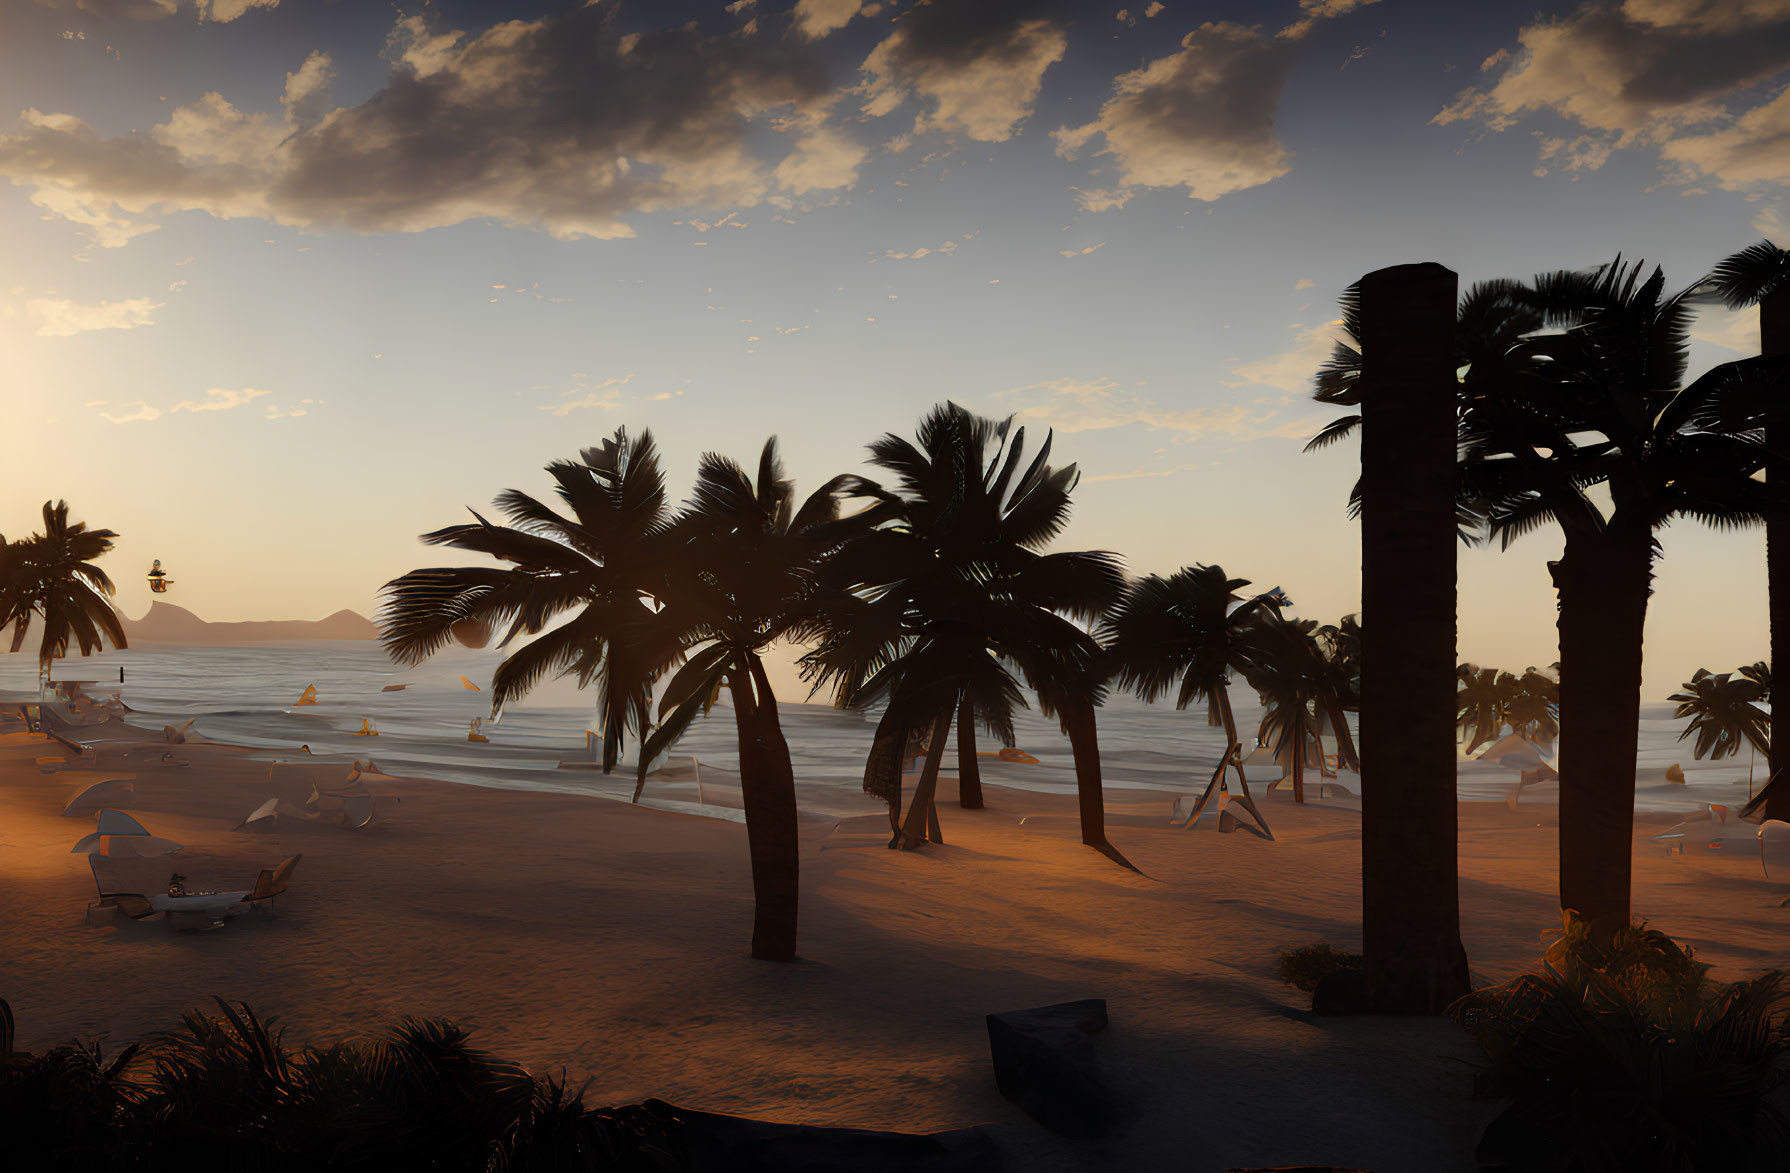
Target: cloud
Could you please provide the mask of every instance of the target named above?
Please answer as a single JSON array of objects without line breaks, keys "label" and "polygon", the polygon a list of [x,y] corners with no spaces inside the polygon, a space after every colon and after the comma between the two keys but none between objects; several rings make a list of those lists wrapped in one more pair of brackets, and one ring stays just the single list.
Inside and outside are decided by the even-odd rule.
[{"label": "cloud", "polygon": [[1059,154],[1070,159],[1098,136],[1105,144],[1097,153],[1114,157],[1124,187],[1185,187],[1192,198],[1210,202],[1232,192],[1262,185],[1288,172],[1290,156],[1275,134],[1274,117],[1296,50],[1291,40],[1264,37],[1258,30],[1229,23],[1206,23],[1183,38],[1181,51],[1155,60],[1114,80],[1114,95],[1102,105],[1098,119],[1077,127],[1064,126],[1053,132]]},{"label": "cloud", "polygon": [[1140,425],[1151,430],[1179,433],[1177,443],[1212,436],[1243,440],[1270,437],[1306,439],[1323,425],[1324,419],[1279,420],[1278,408],[1257,403],[1229,403],[1181,409],[1164,408],[1134,391],[1123,389],[1113,377],[1103,376],[1088,380],[1066,377],[1000,392],[994,396],[1020,415],[1063,432],[1097,431]]},{"label": "cloud", "polygon": [[[182,0],[37,0],[38,4],[45,7],[77,9],[103,19],[155,20],[176,15],[180,9]],[[200,19],[223,23],[231,22],[253,9],[277,7],[279,0],[194,0],[192,5]]]},{"label": "cloud", "polygon": [[1158,0],[1151,0],[1144,12],[1145,18],[1153,18],[1165,10],[1165,5]]},{"label": "cloud", "polygon": [[1493,133],[1511,128],[1532,115],[1548,113],[1577,125],[1579,133],[1540,137],[1542,159],[1570,171],[1597,170],[1616,150],[1653,147],[1674,179],[1687,184],[1705,175],[1731,191],[1774,186],[1790,178],[1790,160],[1782,146],[1790,126],[1790,103],[1782,94],[1749,103],[1744,92],[1790,70],[1790,0],[1628,0],[1585,4],[1568,17],[1540,18],[1518,30],[1516,53],[1494,52],[1482,68],[1504,67],[1494,84],[1464,89],[1431,120],[1436,125],[1471,124]]},{"label": "cloud", "polygon": [[1310,392],[1316,372],[1331,355],[1337,338],[1345,336],[1339,319],[1318,327],[1308,328],[1296,323],[1292,328],[1297,331],[1292,349],[1263,359],[1233,365],[1230,373],[1235,377],[1222,382],[1227,387],[1264,386],[1299,395]]},{"label": "cloud", "polygon": [[1278,32],[1277,37],[1290,40],[1302,38],[1310,32],[1319,21],[1338,17],[1355,10],[1378,2],[1378,0],[1300,0],[1301,18]]},{"label": "cloud", "polygon": [[1058,255],[1065,258],[1071,258],[1089,255],[1104,247],[1106,242],[1102,241],[1095,244],[1078,249],[1060,250]]},{"label": "cloud", "polygon": [[822,126],[799,139],[794,149],[773,171],[778,185],[796,196],[812,190],[850,188],[857,183],[859,166],[867,156],[865,148],[850,137],[830,127]]},{"label": "cloud", "polygon": [[85,332],[116,329],[125,330],[154,325],[153,312],[165,305],[145,296],[116,302],[104,301],[94,304],[84,304],[61,298],[38,298],[27,301],[26,311],[40,322],[35,334],[45,337],[66,337]]},{"label": "cloud", "polygon": [[268,390],[248,388],[239,390],[215,388],[205,391],[207,399],[199,402],[183,401],[172,407],[171,412],[187,411],[193,413],[228,410],[248,404],[254,400],[272,394]]},{"label": "cloud", "polygon": [[1303,290],[1314,287],[1315,283],[1311,279],[1305,278],[1299,278],[1295,285],[1295,291]]},{"label": "cloud", "polygon": [[1022,0],[977,0],[973,3],[933,3],[911,9],[894,31],[874,48],[860,68],[871,76],[862,112],[875,117],[890,114],[912,98],[924,108],[915,117],[913,133],[941,130],[984,142],[1006,142],[1030,114],[1047,68],[1064,57],[1068,39],[1056,22],[1031,15],[1038,5]]},{"label": "cloud", "polygon": [[922,247],[909,251],[886,250],[883,258],[872,258],[872,264],[878,259],[920,259],[930,255],[952,255],[959,249],[959,243],[954,240],[947,240],[937,247]]},{"label": "cloud", "polygon": [[[112,235],[147,229],[121,217],[198,210],[223,218],[249,216],[289,225],[336,227],[365,232],[418,231],[482,218],[542,229],[560,238],[632,236],[629,215],[668,209],[753,206],[772,192],[778,152],[761,158],[762,143],[788,140],[753,133],[774,109],[794,110],[786,125],[811,129],[835,95],[825,65],[813,47],[799,40],[705,35],[689,27],[618,36],[607,5],[582,6],[534,21],[509,21],[476,34],[438,30],[420,15],[399,21],[385,50],[391,71],[381,89],[359,105],[325,110],[329,58],[315,53],[287,78],[282,116],[244,112],[215,91],[179,108],[145,135],[106,137],[73,115],[27,111],[11,133],[0,135],[0,176],[27,186],[92,219],[103,215],[122,222]],[[839,177],[842,139],[815,139],[813,133],[796,143],[793,175],[826,162]]]},{"label": "cloud", "polygon": [[[114,424],[120,424],[137,421],[150,421],[160,417],[162,412],[143,401],[120,404],[120,413],[103,411],[97,413]],[[135,411],[122,411],[127,408],[135,408]]]},{"label": "cloud", "polygon": [[798,0],[794,10],[794,30],[798,36],[808,39],[818,39],[844,27],[858,15],[862,6],[859,0]]},{"label": "cloud", "polygon": [[[588,408],[614,409],[621,406],[621,392],[619,388],[631,382],[633,373],[620,377],[609,377],[592,388],[582,381],[587,377],[580,371],[573,376],[578,385],[560,394],[568,401],[557,404],[540,405],[539,409],[557,417],[564,417],[577,410]],[[581,394],[582,398],[574,400],[568,397]]]},{"label": "cloud", "polygon": [[270,420],[285,418],[293,418],[302,417],[307,414],[307,409],[300,408],[283,411],[276,405],[268,405],[265,409],[264,418]]},{"label": "cloud", "polygon": [[1756,305],[1733,311],[1705,311],[1690,332],[1693,338],[1750,356],[1759,354],[1761,342],[1758,307]]},{"label": "cloud", "polygon": [[1096,189],[1072,188],[1077,204],[1081,211],[1090,213],[1120,209],[1136,194],[1126,188]]}]

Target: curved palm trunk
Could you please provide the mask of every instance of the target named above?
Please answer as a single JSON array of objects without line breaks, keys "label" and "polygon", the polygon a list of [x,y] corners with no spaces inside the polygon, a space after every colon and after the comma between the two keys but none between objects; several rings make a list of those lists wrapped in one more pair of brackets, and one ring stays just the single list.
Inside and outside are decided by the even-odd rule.
[{"label": "curved palm trunk", "polygon": [[1562,560],[1551,565],[1559,606],[1561,743],[1559,848],[1561,905],[1612,930],[1629,924],[1635,790],[1644,626],[1654,550],[1650,530],[1631,526],[1593,535],[1569,532]]},{"label": "curved palm trunk", "polygon": [[1360,773],[1359,755],[1347,719],[1347,710],[1340,704],[1329,705],[1330,722],[1335,733],[1338,751],[1339,767]]},{"label": "curved palm trunk", "polygon": [[952,707],[943,707],[935,720],[922,773],[913,800],[892,846],[898,846],[903,850],[915,850],[931,835],[939,842],[934,800],[938,773],[950,733],[953,714]]},{"label": "curved palm trunk", "polygon": [[1468,967],[1459,931],[1456,747],[1456,602],[1457,390],[1454,343],[1458,278],[1445,267],[1431,263],[1382,269],[1361,279],[1362,369],[1361,481],[1363,629],[1361,651],[1362,876],[1364,965],[1369,1005],[1379,1013],[1439,1014],[1469,989]]},{"label": "curved palm trunk", "polygon": [[973,702],[966,695],[959,703],[957,718],[957,743],[959,778],[960,806],[966,809],[983,809],[985,805],[981,785],[976,749],[976,738]]},{"label": "curved palm trunk", "polygon": [[1303,780],[1305,761],[1305,745],[1310,733],[1302,716],[1295,721],[1292,731],[1293,745],[1289,769],[1293,783],[1293,795],[1295,803],[1304,804]]},{"label": "curved palm trunk", "polygon": [[728,679],[736,710],[742,795],[749,844],[755,903],[752,957],[765,960],[792,961],[796,958],[799,891],[799,849],[797,809],[788,747],[781,731],[775,698],[757,654],[746,654],[746,672],[729,672]]},{"label": "curved palm trunk", "polygon": [[1125,867],[1138,870],[1108,839],[1105,831],[1102,767],[1098,743],[1095,707],[1091,702],[1077,699],[1068,706],[1065,725],[1070,739],[1076,773],[1082,841]]},{"label": "curved palm trunk", "polygon": [[[1774,677],[1779,670],[1790,671],[1790,518],[1770,517],[1765,524],[1768,587],[1769,653]],[[1790,288],[1783,288],[1760,300],[1761,355],[1776,356],[1790,353]],[[1764,437],[1768,449],[1774,456],[1790,445],[1790,404],[1774,402],[1767,405]],[[1768,749],[1768,784],[1790,765],[1790,744],[1781,745],[1774,728]],[[1767,482],[1783,476],[1784,472],[1775,459],[1766,469]]]}]

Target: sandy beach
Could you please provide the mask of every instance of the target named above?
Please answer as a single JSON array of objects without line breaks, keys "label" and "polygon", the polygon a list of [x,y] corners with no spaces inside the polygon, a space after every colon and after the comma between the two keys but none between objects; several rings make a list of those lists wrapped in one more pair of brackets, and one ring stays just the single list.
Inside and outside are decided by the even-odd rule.
[{"label": "sandy beach", "polygon": [[[1015,1169],[1228,1169],[1239,1165],[1333,1163],[1388,1173],[1464,1168],[1495,1103],[1471,1098],[1467,1038],[1446,1020],[1319,1019],[1275,971],[1278,950],[1318,941],[1359,948],[1359,815],[1273,795],[1265,807],[1278,839],[1170,828],[1163,795],[1114,789],[1107,797],[1112,837],[1144,874],[1122,870],[1078,842],[1073,798],[990,787],[987,810],[961,811],[947,783],[941,810],[947,845],[889,852],[883,815],[803,821],[801,962],[778,966],[747,958],[751,897],[744,825],[585,797],[502,791],[409,778],[378,786],[403,800],[395,816],[362,830],[284,820],[273,833],[230,829],[267,794],[268,767],[223,744],[175,746],[184,767],[156,764],[168,747],[114,721],[98,754],[44,774],[34,760],[58,747],[18,731],[0,738],[0,859],[10,898],[0,908],[0,988],[16,1012],[22,1050],[102,1036],[115,1048],[219,997],[243,1000],[288,1027],[294,1044],[373,1029],[407,1015],[452,1017],[472,1026],[481,1045],[542,1071],[563,1069],[599,1104],[659,1097],[698,1108],[814,1123],[917,1131],[989,1124]],[[1106,1074],[1138,1113],[1125,1135],[1105,1142],[1064,1142],[998,1095],[990,1068],[984,1014],[1087,997],[1107,998],[1112,1026],[1096,1040]],[[153,832],[186,845],[177,856],[98,863],[109,889],[155,893],[177,869],[194,889],[235,890],[287,855],[305,856],[274,916],[238,916],[219,932],[175,933],[160,921],[89,927],[83,913],[94,889],[86,858],[68,851],[93,820],[60,817],[70,794],[99,775],[136,778],[134,812]],[[1462,933],[1477,978],[1500,981],[1532,963],[1557,916],[1552,808],[1462,804],[1460,846]],[[1759,878],[1757,860],[1668,854],[1643,846],[1636,853],[1635,912],[1694,948],[1721,979],[1790,964],[1781,886]],[[731,779],[709,771],[711,802]],[[1638,837],[1670,821],[1653,815]]]}]

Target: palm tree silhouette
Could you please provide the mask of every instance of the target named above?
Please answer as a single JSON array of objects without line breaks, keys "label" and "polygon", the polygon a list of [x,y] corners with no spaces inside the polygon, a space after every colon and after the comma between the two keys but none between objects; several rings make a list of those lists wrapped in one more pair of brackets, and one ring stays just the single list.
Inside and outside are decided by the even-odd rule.
[{"label": "palm tree silhouette", "polygon": [[1106,648],[1106,669],[1119,685],[1151,704],[1174,687],[1178,710],[1197,700],[1206,701],[1208,724],[1225,728],[1226,749],[1184,826],[1194,827],[1216,791],[1227,787],[1226,772],[1236,770],[1238,791],[1228,799],[1248,811],[1271,839],[1272,834],[1249,792],[1229,689],[1230,680],[1248,675],[1249,629],[1267,611],[1277,611],[1290,603],[1278,589],[1247,597],[1237,594],[1250,580],[1229,577],[1220,566],[1197,564],[1164,577],[1151,575],[1133,583],[1101,626],[1099,635]]},{"label": "palm tree silhouette", "polygon": [[[1679,691],[1668,698],[1678,706],[1674,713],[1676,719],[1690,718],[1689,723],[1678,739],[1682,741],[1694,735],[1693,756],[1700,760],[1707,757],[1712,761],[1735,755],[1744,741],[1756,751],[1770,752],[1769,717],[1758,705],[1764,691],[1757,679],[1727,673],[1713,674],[1700,667]],[[1749,799],[1752,791],[1752,775],[1749,767]]]},{"label": "palm tree silhouette", "polygon": [[[924,416],[914,442],[888,433],[870,446],[871,462],[894,475],[894,489],[862,481],[853,490],[888,512],[836,562],[835,587],[854,582],[866,589],[834,592],[823,622],[826,634],[804,663],[815,688],[832,685],[837,705],[886,703],[866,769],[866,791],[890,798],[897,846],[917,846],[935,826],[932,785],[952,718],[962,716],[964,698],[989,730],[1010,743],[1012,707],[1024,703],[1019,681],[1038,696],[1044,715],[1057,717],[1070,738],[1076,766],[1084,842],[1117,857],[1106,836],[1093,711],[1103,693],[1098,676],[1099,645],[1086,628],[1116,601],[1124,586],[1117,556],[1103,552],[1040,552],[1066,525],[1077,469],[1049,466],[1050,434],[1027,463],[1023,429],[986,419],[950,402]],[[933,729],[926,768],[905,821],[899,818],[899,762],[911,734]]]},{"label": "palm tree silhouette", "polygon": [[[660,549],[669,520],[657,447],[649,430],[633,441],[620,429],[599,447],[583,449],[578,461],[554,461],[546,469],[572,516],[567,518],[524,492],[508,490],[496,501],[511,525],[493,525],[474,511],[476,524],[452,526],[422,536],[422,542],[491,555],[508,567],[418,568],[386,584],[378,621],[386,650],[394,661],[412,668],[451,643],[453,626],[468,620],[507,630],[497,646],[505,649],[520,635],[537,637],[505,657],[493,679],[492,717],[550,675],[576,675],[581,688],[596,685],[604,773],[614,770],[627,734],[643,737],[650,726],[650,693],[670,657],[649,645],[646,606],[666,593],[667,569]],[[549,632],[547,626],[569,612],[573,618]]]},{"label": "palm tree silhouette", "polygon": [[43,621],[38,653],[40,673],[47,673],[55,659],[65,656],[72,641],[83,657],[104,649],[107,639],[119,650],[127,646],[126,635],[110,601],[115,589],[109,577],[93,562],[112,549],[117,534],[109,530],[89,530],[85,523],[69,524],[67,502],[45,502],[42,509],[43,531],[10,544],[0,535],[0,632],[10,625],[13,629],[10,651],[16,653],[24,647],[34,616]]},{"label": "palm tree silhouette", "polygon": [[774,436],[763,446],[755,477],[731,459],[709,452],[701,457],[694,494],[666,533],[659,553],[665,581],[660,608],[649,621],[651,647],[684,660],[659,701],[660,725],[646,737],[640,757],[640,777],[727,688],[732,702],[738,739],[742,796],[752,865],[755,906],[752,957],[788,962],[796,958],[799,894],[798,814],[791,757],[762,655],[777,640],[803,641],[820,634],[817,617],[826,599],[820,566],[876,515],[840,518],[840,498],[858,479],[837,476],[798,504],[793,482],[785,477]]},{"label": "palm tree silhouette", "polygon": [[1507,721],[1518,691],[1518,680],[1512,674],[1493,668],[1481,668],[1473,664],[1463,663],[1457,667],[1456,726],[1462,733],[1472,730],[1472,736],[1465,751],[1469,756],[1481,746],[1497,739]]},{"label": "palm tree silhouette", "polygon": [[1333,698],[1327,694],[1327,685],[1332,679],[1317,639],[1318,622],[1289,617],[1268,609],[1246,630],[1247,648],[1242,657],[1248,682],[1259,694],[1265,711],[1257,735],[1258,743],[1269,747],[1276,761],[1284,763],[1292,782],[1294,802],[1304,802],[1304,773],[1319,735],[1318,713],[1326,709]]},{"label": "palm tree silhouette", "polygon": [[[1720,366],[1683,387],[1693,290],[1666,296],[1663,271],[1618,260],[1591,272],[1561,272],[1538,277],[1533,290],[1549,321],[1564,332],[1526,338],[1495,360],[1465,374],[1462,433],[1468,451],[1461,477],[1503,546],[1552,521],[1565,532],[1565,554],[1550,566],[1559,603],[1560,725],[1572,748],[1561,770],[1561,905],[1600,925],[1628,924],[1643,628],[1657,546],[1653,530],[1682,515],[1724,528],[1758,522],[1769,508],[1770,492],[1751,476],[1766,462],[1756,425],[1757,405],[1783,383],[1782,362],[1754,359]],[[1607,497],[1586,491],[1602,485]]]},{"label": "palm tree silhouette", "polygon": [[[1766,240],[1723,258],[1705,280],[1705,291],[1731,309],[1758,306],[1762,356],[1775,357],[1790,354],[1790,254]],[[1790,655],[1790,518],[1777,514],[1766,517],[1765,524],[1771,663],[1785,662]],[[1769,453],[1776,454],[1766,467],[1767,482],[1786,480],[1780,457],[1790,446],[1790,398],[1776,394],[1763,407],[1764,442]],[[1768,782],[1790,766],[1790,752],[1781,745],[1768,756]]]}]

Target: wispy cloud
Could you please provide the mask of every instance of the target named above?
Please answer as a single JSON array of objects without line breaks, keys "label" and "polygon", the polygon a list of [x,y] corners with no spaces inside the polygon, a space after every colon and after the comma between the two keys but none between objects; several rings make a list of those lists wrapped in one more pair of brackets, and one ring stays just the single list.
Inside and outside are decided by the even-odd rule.
[{"label": "wispy cloud", "polygon": [[254,400],[272,394],[270,390],[252,388],[238,389],[213,388],[205,392],[207,399],[200,401],[182,401],[171,408],[172,413],[184,411],[193,413],[228,410],[248,404]]},{"label": "wispy cloud", "polygon": [[[575,386],[560,394],[566,401],[561,403],[540,405],[539,409],[557,417],[564,417],[577,410],[591,408],[610,410],[621,406],[621,387],[627,385],[634,377],[633,372],[621,377],[607,378],[592,387],[584,382],[586,377],[582,372],[574,375]],[[568,398],[575,395],[582,397],[577,399]]]},{"label": "wispy cloud", "polygon": [[1214,435],[1231,439],[1308,438],[1325,422],[1321,417],[1285,419],[1276,403],[1231,402],[1183,408],[1167,408],[1135,391],[1124,388],[1110,375],[1089,379],[1066,377],[996,393],[995,398],[1025,417],[1066,433],[1114,429],[1135,425],[1176,434],[1177,443]]},{"label": "wispy cloud", "polygon": [[39,322],[35,334],[46,337],[66,337],[86,332],[116,329],[125,330],[154,325],[153,312],[165,305],[145,296],[116,302],[104,301],[93,304],[84,304],[61,298],[35,298],[26,302],[27,312]]},{"label": "wispy cloud", "polygon": [[1268,357],[1234,365],[1231,369],[1232,378],[1223,381],[1225,387],[1263,386],[1298,395],[1309,393],[1318,370],[1331,355],[1336,341],[1342,334],[1342,322],[1338,320],[1316,327],[1295,324],[1289,328],[1297,331],[1294,344],[1290,349]]},{"label": "wispy cloud", "polygon": [[151,406],[143,401],[134,401],[119,405],[119,412],[101,411],[97,414],[116,424],[122,424],[130,422],[155,420],[163,414],[160,410]]}]

